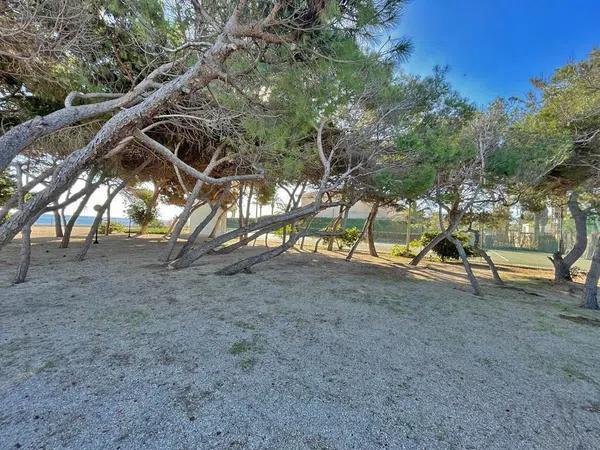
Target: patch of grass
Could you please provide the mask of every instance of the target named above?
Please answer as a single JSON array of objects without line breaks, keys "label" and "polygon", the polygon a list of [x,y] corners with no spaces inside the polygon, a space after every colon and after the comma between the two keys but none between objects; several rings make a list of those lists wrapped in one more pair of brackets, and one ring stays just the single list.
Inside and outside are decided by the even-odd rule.
[{"label": "patch of grass", "polygon": [[237,321],[233,323],[235,324],[234,325],[242,329],[247,330],[255,330],[256,328],[256,326],[250,323],[249,323],[242,321]]},{"label": "patch of grass", "polygon": [[229,350],[229,354],[237,355],[253,351],[258,351],[262,350],[262,345],[261,345],[257,336],[254,336],[251,340],[245,339],[233,342]]},{"label": "patch of grass", "polygon": [[588,382],[593,384],[597,384],[595,380],[579,370],[571,363],[561,366],[564,373],[568,378],[580,380]]},{"label": "patch of grass", "polygon": [[239,364],[240,368],[246,371],[250,370],[255,366],[257,362],[256,358],[250,357],[242,360]]},{"label": "patch of grass", "polygon": [[50,361],[45,362],[42,366],[36,369],[36,373],[51,371],[57,367],[57,363],[53,360],[48,360]]}]

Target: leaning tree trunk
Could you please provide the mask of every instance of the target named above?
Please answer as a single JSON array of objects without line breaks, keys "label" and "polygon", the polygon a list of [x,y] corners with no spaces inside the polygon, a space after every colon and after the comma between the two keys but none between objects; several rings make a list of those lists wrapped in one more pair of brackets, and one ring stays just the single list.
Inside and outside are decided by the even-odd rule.
[{"label": "leaning tree trunk", "polygon": [[141,170],[148,165],[151,160],[149,158],[132,172],[113,190],[99,210],[84,243],[84,245],[76,259],[81,262],[85,257],[92,243],[95,234],[102,220],[103,215],[107,208],[116,196],[130,181],[134,179]]},{"label": "leaning tree trunk", "polygon": [[596,243],[590,269],[587,274],[584,287],[583,303],[582,307],[590,309],[599,309],[597,297],[598,287],[598,283],[600,279],[600,235],[596,241],[596,242]]},{"label": "leaning tree trunk", "polygon": [[[111,212],[110,203],[109,203],[106,210],[107,217],[106,222],[105,232],[105,236],[109,236],[110,232],[111,222]],[[108,185],[107,188],[107,195],[110,196],[110,185]]]},{"label": "leaning tree trunk", "polygon": [[[33,218],[46,208],[48,204],[57,199],[80,174],[93,163],[109,153],[123,139],[129,136],[132,129],[143,126],[146,121],[166,106],[187,95],[192,89],[199,90],[208,86],[210,82],[220,77],[222,63],[241,47],[232,44],[231,39],[235,32],[245,37],[249,30],[237,22],[238,16],[234,15],[228,21],[223,31],[216,38],[214,44],[203,53],[202,57],[182,74],[172,78],[132,106],[120,110],[106,122],[87,145],[67,156],[54,175],[47,188],[37,194],[25,203],[24,208],[0,225],[0,247],[11,241],[14,236]],[[7,139],[6,145],[0,151],[0,167],[5,167],[22,149],[39,136],[31,131],[31,126],[22,124],[14,127],[0,139]],[[160,67],[138,85],[139,89],[131,91],[135,100],[140,99],[140,94],[147,91],[149,86],[156,82],[154,78],[167,72],[176,64],[170,63]],[[56,115],[56,119],[52,121],[53,131],[81,120],[71,118],[65,123],[60,123],[64,116],[69,116],[75,107],[63,109],[51,114]],[[90,105],[95,114],[99,113],[96,105]],[[49,118],[49,115],[39,119],[38,124]],[[127,103],[132,102],[131,97],[127,96]],[[25,136],[26,142],[22,142],[21,136]],[[262,27],[255,23],[258,28]]]},{"label": "leaning tree trunk", "polygon": [[581,209],[578,203],[579,193],[573,192],[570,196],[567,204],[570,212],[575,222],[576,228],[576,238],[575,245],[568,254],[563,257],[560,252],[556,252],[549,258],[552,262],[554,266],[554,276],[555,282],[572,281],[571,272],[571,268],[575,263],[585,252],[587,244],[587,220],[588,212]]},{"label": "leaning tree trunk", "polygon": [[372,207],[370,217],[367,228],[367,239],[369,250],[370,256],[374,257],[378,257],[378,255],[375,244],[374,239],[374,225],[376,217],[378,212],[379,206],[378,202],[375,202]]},{"label": "leaning tree trunk", "polygon": [[157,204],[161,189],[161,186],[155,184],[153,195],[147,205],[145,205],[147,214],[145,216],[143,223],[140,224],[140,228],[139,235],[141,236],[146,234],[148,227],[153,218],[149,218],[150,214],[149,214],[154,208]]},{"label": "leaning tree trunk", "polygon": [[78,205],[76,209],[71,216],[65,227],[64,234],[59,248],[66,248],[69,246],[71,234],[76,222],[84,208],[90,199],[93,194],[94,190],[87,193]]},{"label": "leaning tree trunk", "polygon": [[181,258],[185,255],[191,250],[199,235],[202,231],[211,221],[215,216],[218,211],[221,207],[222,199],[219,199],[211,208],[210,212],[198,225],[189,236],[187,240],[179,251],[175,259]]},{"label": "leaning tree trunk", "polygon": [[[31,222],[29,222],[22,228],[22,237],[19,256],[19,262],[14,283],[16,284],[23,283],[26,278],[30,263],[31,253]],[[16,166],[17,192],[19,199],[19,207],[22,208],[24,204],[24,199],[25,193],[23,190],[21,166],[17,164]]]},{"label": "leaning tree trunk", "polygon": [[[343,206],[341,206],[337,217],[331,227],[331,231],[335,232],[340,225],[342,221],[344,212]],[[328,252],[333,250],[334,239],[332,237],[328,242],[327,248]]]},{"label": "leaning tree trunk", "polygon": [[353,255],[364,236],[371,221],[373,214],[373,208],[372,208],[367,217],[359,235],[353,244],[345,259],[346,261],[350,261],[352,259]]},{"label": "leaning tree trunk", "polygon": [[495,283],[500,285],[504,285],[504,283],[500,276],[495,264],[491,258],[484,249],[481,248],[480,245],[481,240],[479,231],[471,228],[469,230],[474,236],[473,250],[475,254],[485,260],[492,274]]},{"label": "leaning tree trunk", "polygon": [[88,175],[84,189],[86,192],[84,196],[71,216],[65,227],[64,235],[59,248],[67,248],[70,242],[70,239],[72,232],[77,220],[93,194],[100,185],[102,181],[102,178],[95,183],[92,182],[96,174],[96,170],[92,170]]},{"label": "leaning tree trunk", "polygon": [[204,242],[195,248],[191,248],[188,252],[170,263],[169,267],[173,269],[179,269],[188,267],[196,260],[230,240],[238,238],[242,239],[245,234],[259,230],[262,232],[272,231],[293,222],[307,217],[327,208],[337,206],[341,203],[317,204],[316,202],[311,204],[277,216],[269,216],[262,218],[256,222],[245,227],[237,229],[219,236],[209,242]]},{"label": "leaning tree trunk", "polygon": [[54,219],[55,235],[56,238],[63,238],[62,219],[60,213],[58,209],[54,209],[53,212]]},{"label": "leaning tree trunk", "polygon": [[191,214],[195,202],[204,184],[203,180],[198,180],[187,199],[183,209],[177,220],[175,227],[169,239],[167,251],[161,260],[168,262],[170,259],[181,233]]},{"label": "leaning tree trunk", "polygon": [[278,256],[285,252],[289,249],[294,246],[301,234],[302,233],[292,233],[287,241],[283,243],[279,246],[254,256],[242,260],[228,266],[216,272],[217,275],[233,275],[242,272],[249,273],[251,267],[257,264],[265,262]]},{"label": "leaning tree trunk", "polygon": [[479,284],[473,272],[466,253],[462,244],[460,240],[450,235],[446,238],[454,244],[459,254],[464,267],[466,273],[475,295],[481,295]]}]

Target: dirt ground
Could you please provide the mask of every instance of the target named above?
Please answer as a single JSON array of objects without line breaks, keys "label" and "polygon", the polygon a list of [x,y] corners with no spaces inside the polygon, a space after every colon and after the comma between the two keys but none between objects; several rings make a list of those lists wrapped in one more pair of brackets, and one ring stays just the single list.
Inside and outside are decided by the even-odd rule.
[{"label": "dirt ground", "polygon": [[337,253],[314,254],[295,250],[255,269],[255,273],[222,278],[213,274],[216,269],[261,249],[253,246],[232,255],[206,257],[189,269],[171,272],[156,262],[165,244],[158,237],[128,239],[124,236],[112,236],[91,249],[86,262],[73,261],[82,240],[75,239],[71,249],[57,249],[57,241],[36,237],[28,283],[12,286],[18,242],[0,252],[0,448],[147,449],[231,448],[318,449],[425,448],[590,448],[600,447],[600,315],[577,308],[579,294],[549,284],[550,272],[506,269],[501,273],[508,282],[505,288],[492,285],[486,271],[476,267],[476,273],[483,281],[484,297],[472,296],[459,265],[426,263],[417,268],[406,267],[406,260],[360,256],[349,264]]}]

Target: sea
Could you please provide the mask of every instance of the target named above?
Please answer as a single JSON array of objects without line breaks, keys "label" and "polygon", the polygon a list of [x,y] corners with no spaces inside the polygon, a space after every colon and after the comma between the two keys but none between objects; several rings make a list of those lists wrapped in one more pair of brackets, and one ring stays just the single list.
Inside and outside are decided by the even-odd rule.
[{"label": "sea", "polygon": [[[54,225],[55,218],[53,213],[48,213],[40,216],[35,223],[37,225]],[[75,223],[76,225],[87,226],[91,226],[96,216],[88,216],[80,215],[77,219]],[[125,225],[129,224],[129,218],[115,217],[111,217],[111,222],[119,222]],[[70,220],[71,215],[66,215],[66,221]]]}]

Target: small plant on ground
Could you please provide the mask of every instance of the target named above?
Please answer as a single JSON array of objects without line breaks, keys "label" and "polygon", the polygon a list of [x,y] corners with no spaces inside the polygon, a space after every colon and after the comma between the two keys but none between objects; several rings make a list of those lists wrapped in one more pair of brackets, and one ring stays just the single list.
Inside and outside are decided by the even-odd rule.
[{"label": "small plant on ground", "polygon": [[[125,232],[125,225],[119,222],[111,222],[110,225],[109,230],[109,234],[115,233],[121,233]],[[106,222],[102,222],[99,227],[98,232],[103,235],[106,231],[107,224]]]},{"label": "small plant on ground", "polygon": [[396,257],[407,257],[411,258],[415,256],[413,252],[408,248],[404,245],[398,244],[394,244],[391,248],[390,255]]}]

